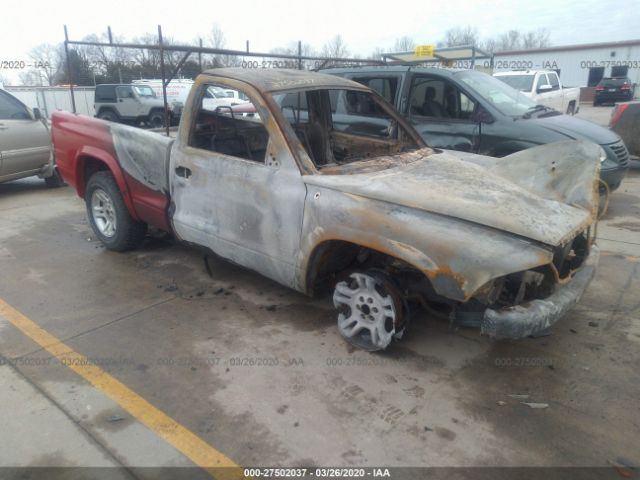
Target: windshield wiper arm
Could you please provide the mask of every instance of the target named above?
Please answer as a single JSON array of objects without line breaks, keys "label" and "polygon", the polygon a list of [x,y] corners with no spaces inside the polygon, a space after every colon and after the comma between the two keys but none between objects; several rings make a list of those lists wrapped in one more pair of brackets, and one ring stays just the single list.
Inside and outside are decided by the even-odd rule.
[{"label": "windshield wiper arm", "polygon": [[553,110],[552,108],[541,104],[538,104],[534,106],[529,108],[527,112],[522,115],[522,118],[526,119],[530,118],[532,114],[538,111]]}]

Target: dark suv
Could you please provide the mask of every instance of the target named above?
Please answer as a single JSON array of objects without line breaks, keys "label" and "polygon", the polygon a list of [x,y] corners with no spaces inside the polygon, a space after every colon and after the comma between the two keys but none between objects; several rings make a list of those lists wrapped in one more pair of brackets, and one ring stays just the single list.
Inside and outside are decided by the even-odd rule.
[{"label": "dark suv", "polygon": [[616,100],[627,101],[633,99],[635,92],[635,86],[629,78],[620,77],[622,78],[603,78],[596,87],[595,94],[593,102],[593,106],[597,106],[604,103],[611,102],[615,102]]},{"label": "dark suv", "polygon": [[551,108],[536,103],[516,90],[490,75],[473,70],[454,70],[439,68],[396,66],[382,67],[360,67],[328,69],[323,72],[348,78],[364,84],[376,91],[394,106],[418,131],[427,144],[433,147],[500,157],[538,145],[570,139],[586,140],[599,144],[605,152],[601,160],[601,177],[613,191],[618,188],[628,169],[629,154],[622,140],[616,133],[585,120],[563,114]]}]

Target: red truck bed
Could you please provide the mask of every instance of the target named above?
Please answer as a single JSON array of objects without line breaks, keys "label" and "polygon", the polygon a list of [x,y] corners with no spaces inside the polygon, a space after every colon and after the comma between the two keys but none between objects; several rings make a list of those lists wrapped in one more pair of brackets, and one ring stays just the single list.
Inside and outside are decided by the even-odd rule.
[{"label": "red truck bed", "polygon": [[166,165],[172,140],[162,135],[123,125],[109,122],[90,117],[64,112],[54,112],[52,119],[52,137],[58,170],[66,182],[75,188],[80,197],[84,198],[86,183],[94,172],[108,169],[113,175],[123,196],[124,201],[132,217],[148,224],[166,231],[171,231],[167,213],[169,202],[169,191],[167,178],[158,177],[158,172],[167,172]]}]

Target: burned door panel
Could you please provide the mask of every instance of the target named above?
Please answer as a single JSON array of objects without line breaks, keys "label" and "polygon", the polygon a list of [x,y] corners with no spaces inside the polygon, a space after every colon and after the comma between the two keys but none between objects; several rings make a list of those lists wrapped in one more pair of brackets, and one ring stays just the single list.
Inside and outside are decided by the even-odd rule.
[{"label": "burned door panel", "polygon": [[172,219],[175,230],[182,239],[208,247],[215,253],[236,263],[253,269],[286,285],[293,285],[294,261],[298,249],[306,190],[299,171],[287,145],[277,127],[257,95],[249,90],[243,92],[255,105],[258,117],[236,116],[231,106],[213,110],[202,107],[196,115],[187,146],[179,143],[172,158],[174,215]]}]

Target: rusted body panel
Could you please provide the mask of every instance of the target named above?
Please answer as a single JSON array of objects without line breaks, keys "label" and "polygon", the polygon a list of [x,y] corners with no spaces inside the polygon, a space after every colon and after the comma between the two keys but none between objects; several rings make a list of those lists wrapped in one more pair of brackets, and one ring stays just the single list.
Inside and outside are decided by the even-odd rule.
[{"label": "rusted body panel", "polygon": [[548,297],[544,299],[534,300],[525,305],[518,305],[501,309],[502,310],[487,309],[481,324],[481,332],[491,337],[499,339],[508,338],[514,339],[523,338],[536,333],[545,331],[551,326],[579,301],[594,275],[599,260],[599,250],[596,246],[592,246],[592,250],[583,267],[576,274],[570,283],[560,286]]},{"label": "rusted body panel", "polygon": [[332,75],[317,73],[311,73],[301,70],[254,69],[225,68],[204,71],[201,79],[207,76],[226,79],[232,82],[236,81],[265,93],[273,93],[298,89],[316,89],[347,88],[355,90],[369,91],[369,89],[356,82]]},{"label": "rusted body panel", "polygon": [[[538,289],[548,295],[557,285],[572,284],[571,278],[584,269],[583,261],[590,254],[596,218],[601,147],[587,142],[570,141],[539,146],[500,159],[429,149],[415,131],[385,102],[381,107],[405,133],[396,140],[371,140],[372,158],[319,166],[313,161],[275,99],[274,93],[336,89],[370,92],[368,88],[340,77],[291,71],[220,69],[199,76],[190,93],[176,140],[124,126],[100,123],[101,135],[107,133],[111,145],[103,149],[116,160],[119,176],[129,179],[122,188],[123,195],[130,196],[133,211],[142,220],[168,228],[156,214],[164,203],[167,222],[180,240],[206,247],[219,255],[302,292],[312,294],[318,273],[345,267],[339,258],[327,258],[328,252],[337,252],[352,263],[366,251],[386,257],[389,274],[409,270],[420,274],[434,296],[462,305],[482,302],[493,309],[482,328],[487,332],[504,332],[527,316],[531,323],[513,332],[531,332],[555,321],[582,292],[589,281],[575,282],[571,295],[559,293],[548,300],[558,308],[539,303],[522,305],[517,314],[501,310],[498,293],[505,290],[519,306]],[[251,99],[268,134],[264,163],[193,147],[189,137],[198,116],[196,102],[208,85],[215,84],[244,92]],[[367,140],[352,138],[348,132],[334,132],[328,141],[358,151]],[[339,245],[341,249],[330,250],[328,245]],[[64,165],[63,176],[72,175]],[[176,173],[190,171],[186,177]]]},{"label": "rusted body panel", "polygon": [[311,254],[318,245],[328,240],[344,240],[381,252],[402,260],[421,271],[428,276],[436,292],[452,300],[465,301],[475,291],[491,279],[514,271],[525,270],[550,262],[553,255],[550,250],[541,245],[484,226],[421,210],[325,188],[310,185],[308,199],[305,209],[302,237],[302,247],[298,255],[298,289],[305,291],[312,287],[305,283],[308,259],[312,258]]}]

